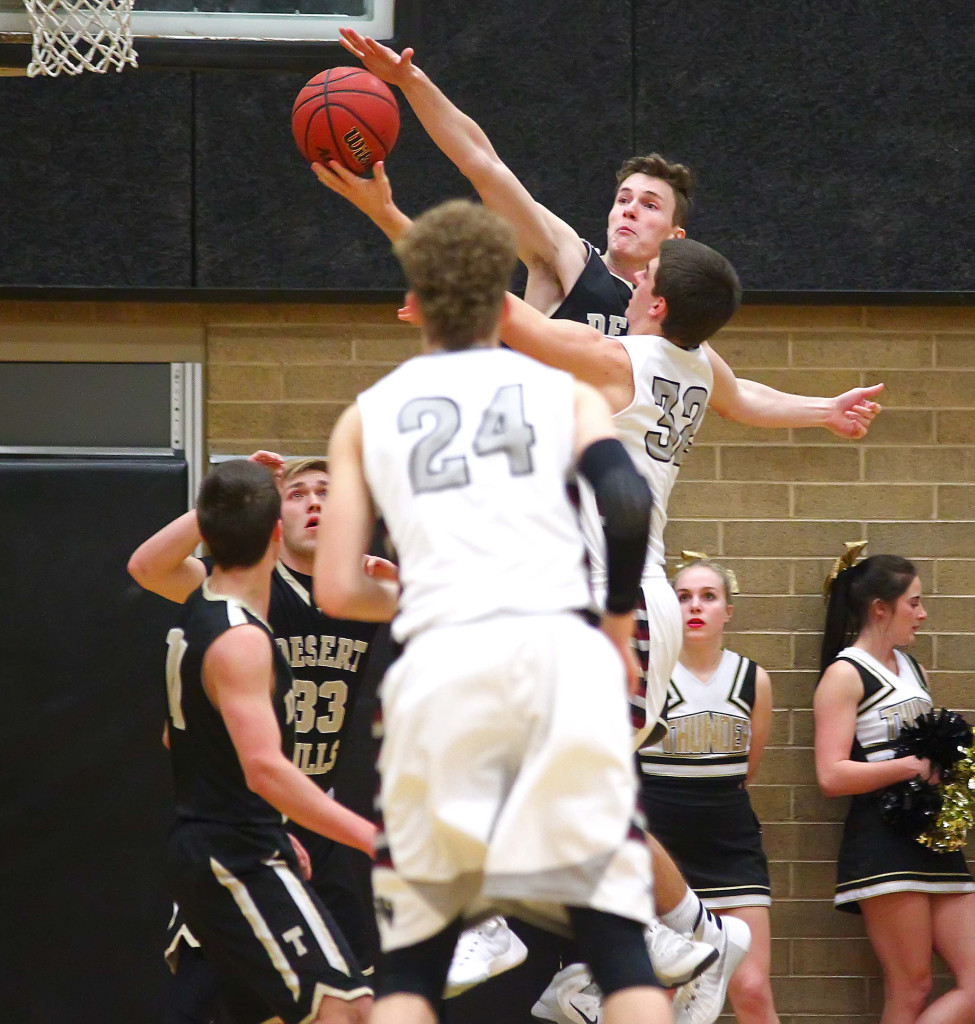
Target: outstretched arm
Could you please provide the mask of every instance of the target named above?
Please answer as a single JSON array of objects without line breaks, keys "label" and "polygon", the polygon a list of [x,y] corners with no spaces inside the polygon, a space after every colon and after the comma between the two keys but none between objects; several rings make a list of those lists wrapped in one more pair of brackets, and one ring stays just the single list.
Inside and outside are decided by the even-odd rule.
[{"label": "outstretched arm", "polygon": [[[613,413],[625,408],[633,399],[634,387],[632,366],[627,351],[618,339],[604,336],[592,327],[573,321],[548,318],[512,293],[507,293],[500,329],[501,338],[511,348],[552,367],[566,371],[598,391]],[[417,327],[423,323],[413,297],[409,292],[404,306],[398,310],[398,318]]]},{"label": "outstretched arm", "polygon": [[389,621],[396,612],[399,590],[398,584],[385,573],[376,572],[369,576],[363,557],[368,550],[374,529],[375,519],[372,501],[362,466],[362,424],[358,408],[353,405],[344,411],[335,425],[329,447],[329,491],[321,512],[314,564],[313,589],[316,602],[326,615],[365,621]]},{"label": "outstretched arm", "polygon": [[563,296],[572,287],[585,265],[586,251],[581,239],[571,227],[537,202],[497,154],[487,136],[476,122],[456,107],[412,60],[414,50],[408,47],[400,54],[350,29],[340,29],[345,49],[360,59],[370,72],[401,90],[431,139],[470,181],[485,204],[507,220],[516,233],[519,256],[533,274],[548,274]]},{"label": "outstretched arm", "polygon": [[384,233],[391,242],[395,242],[412,225],[412,220],[395,205],[390,184],[382,160],[373,165],[373,174],[372,178],[355,175],[333,160],[327,166],[317,163],[312,163],[312,169],[322,184],[339,194],[371,219]]},{"label": "outstretched arm", "polygon": [[754,381],[737,378],[729,366],[709,345],[704,344],[714,375],[714,385],[708,405],[724,417],[749,426],[774,427],[824,427],[841,438],[856,439],[866,434],[872,421],[881,410],[881,406],[873,400],[883,390],[884,384],[855,388],[832,398],[797,395],[780,391]]},{"label": "outstretched arm", "polygon": [[632,366],[625,348],[618,339],[606,337],[590,326],[568,320],[550,319],[514,295],[509,294],[501,326],[501,337],[510,347],[550,366],[567,371],[580,380],[596,388],[615,413],[632,401],[634,390]]}]

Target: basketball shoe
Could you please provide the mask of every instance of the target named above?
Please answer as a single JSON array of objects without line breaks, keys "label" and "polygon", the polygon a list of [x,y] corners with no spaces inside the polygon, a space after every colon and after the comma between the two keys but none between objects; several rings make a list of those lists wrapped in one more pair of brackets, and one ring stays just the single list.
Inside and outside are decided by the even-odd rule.
[{"label": "basketball shoe", "polygon": [[600,1024],[602,993],[585,964],[575,963],[567,966],[557,973],[532,1008],[532,1016],[540,1020],[563,1024]]},{"label": "basketball shoe", "polygon": [[719,959],[719,950],[708,943],[683,936],[655,918],[645,932],[646,944],[654,972],[661,985],[666,988],[674,988],[684,985],[698,976]]},{"label": "basketball shoe", "polygon": [[673,1000],[674,1024],[713,1024],[722,1011],[731,977],[749,949],[751,938],[750,930],[744,921],[729,915],[713,918],[718,928],[710,935],[715,939],[719,954],[717,960],[699,976],[678,989]]},{"label": "basketball shoe", "polygon": [[477,926],[464,930],[458,940],[448,974],[444,994],[445,999],[455,997],[468,989],[520,964],[527,958],[527,948],[521,940],[508,926],[503,917],[495,916],[482,921]]}]

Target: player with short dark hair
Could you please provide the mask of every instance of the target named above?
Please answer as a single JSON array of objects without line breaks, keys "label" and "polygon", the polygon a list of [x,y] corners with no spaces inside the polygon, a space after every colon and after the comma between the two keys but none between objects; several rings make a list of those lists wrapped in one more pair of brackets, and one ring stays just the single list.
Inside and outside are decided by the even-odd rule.
[{"label": "player with short dark hair", "polygon": [[290,669],[266,622],[272,575],[281,543],[280,496],[270,471],[254,462],[236,459],[211,468],[201,486],[196,512],[203,540],[215,551],[213,573],[186,599],[179,620],[167,637],[168,730],[175,782],[176,820],[167,847],[171,886],[183,914],[218,977],[223,1003],[237,1024],[257,1023],[277,1014],[285,1023],[363,1022],[372,994],[339,930],[300,875],[297,858],[283,824],[287,816],[315,832],[372,853],[375,827],[327,796],[289,760],[294,733],[295,700]]},{"label": "player with short dark hair", "polygon": [[[395,608],[359,565],[378,506],[400,559],[402,593],[392,631],[406,648],[383,681],[382,806],[385,842],[374,877],[384,953],[373,1024],[432,1022],[463,919],[508,907],[553,927],[572,927],[606,993],[605,1020],[609,1022],[669,1020],[669,1007],[651,971],[642,931],[651,911],[648,852],[634,823],[636,781],[627,748],[626,675],[635,683],[638,668],[628,641],[648,527],[649,491],[614,437],[606,405],[593,390],[514,352],[498,349],[496,324],[454,333],[447,351],[425,318],[425,296],[440,294],[440,286],[418,277],[414,299],[424,339],[424,354],[409,360],[367,391],[338,419],[329,448],[332,482],[315,563],[315,594],[328,612],[372,618]],[[396,247],[412,289],[417,265],[439,274],[457,314],[491,308],[499,316],[515,257],[514,243],[493,212],[458,199],[429,211]],[[578,612],[589,602],[582,538],[565,485],[578,466],[600,497],[607,549],[607,609],[598,632]],[[463,284],[487,265],[495,280],[471,295]]]},{"label": "player with short dark hair", "polygon": [[[311,598],[311,572],[320,511],[328,487],[327,460],[313,457],[284,460],[272,452],[259,452],[250,458],[275,472],[280,496],[282,544],[272,575],[268,620],[280,651],[293,669],[296,735],[292,756],[295,764],[321,788],[366,817],[372,814],[371,793],[360,795],[354,774],[374,772],[373,740],[360,725],[352,736],[349,727],[370,719],[369,709],[358,707],[364,701],[371,702],[387,644],[387,628],[370,623],[331,619],[323,615]],[[288,833],[297,838],[315,889],[353,950],[358,967],[370,978],[380,948],[372,907],[369,858],[360,851],[325,838],[292,822]],[[130,559],[129,571],[142,586],[180,604],[206,579],[209,562],[193,554],[202,541],[197,508],[178,518],[140,546]],[[177,911],[171,924],[166,958],[175,976],[167,991],[166,1023],[215,1020],[218,1016],[216,986],[189,926]],[[395,567],[373,557],[369,565],[391,575]]]}]

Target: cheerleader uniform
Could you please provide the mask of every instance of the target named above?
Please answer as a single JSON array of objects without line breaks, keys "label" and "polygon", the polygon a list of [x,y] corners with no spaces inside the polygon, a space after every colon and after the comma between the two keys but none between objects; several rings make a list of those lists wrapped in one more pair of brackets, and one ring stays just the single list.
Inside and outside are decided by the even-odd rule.
[{"label": "cheerleader uniform", "polygon": [[[937,894],[973,892],[975,885],[962,852],[937,853],[892,829],[881,819],[881,789],[851,797],[838,858],[835,906],[840,910],[860,914],[859,901],[887,893],[909,891]],[[855,735],[850,757],[852,761],[871,762],[893,759],[895,745],[902,727],[913,724],[919,715],[932,711],[932,702],[919,665],[912,657],[896,650],[897,675],[862,649],[847,647],[836,658],[854,664],[863,683],[864,695],[858,705]]]},{"label": "cheerleader uniform", "polygon": [[666,734],[661,741],[640,751],[641,793],[649,830],[677,863],[687,882],[709,909],[718,910],[747,906],[771,906],[768,864],[761,844],[761,826],[751,806],[745,783],[748,765],[757,664],[726,649],[713,676],[704,683],[678,662],[668,689]]}]

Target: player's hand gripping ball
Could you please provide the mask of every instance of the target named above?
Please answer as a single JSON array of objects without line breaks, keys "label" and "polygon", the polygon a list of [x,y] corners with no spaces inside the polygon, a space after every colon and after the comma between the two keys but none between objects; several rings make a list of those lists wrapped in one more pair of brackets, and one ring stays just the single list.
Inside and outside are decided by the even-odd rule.
[{"label": "player's hand gripping ball", "polygon": [[307,160],[325,165],[333,159],[352,172],[361,175],[376,162],[386,158],[396,141],[400,123],[398,104],[390,88],[378,78],[361,68],[339,67],[321,72],[308,81],[296,97],[292,111],[292,130],[298,149]]}]

